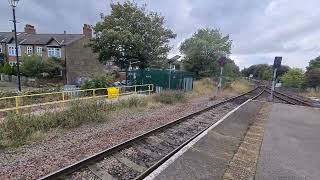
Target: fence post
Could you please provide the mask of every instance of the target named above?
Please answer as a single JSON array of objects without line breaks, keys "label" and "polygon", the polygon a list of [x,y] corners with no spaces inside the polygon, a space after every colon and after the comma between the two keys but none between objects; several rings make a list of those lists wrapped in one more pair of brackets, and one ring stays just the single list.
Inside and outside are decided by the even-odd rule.
[{"label": "fence post", "polygon": [[64,109],[64,104],[65,98],[64,91],[62,91],[62,109]]},{"label": "fence post", "polygon": [[17,96],[15,97],[16,105],[16,112],[18,115],[19,111],[19,96]]},{"label": "fence post", "polygon": [[96,90],[94,88],[93,91],[93,97],[96,96],[96,92],[95,94]]},{"label": "fence post", "polygon": [[137,94],[137,85],[135,85],[135,94]]},{"label": "fence post", "polygon": [[149,83],[148,87],[149,97],[151,94],[151,88]]}]

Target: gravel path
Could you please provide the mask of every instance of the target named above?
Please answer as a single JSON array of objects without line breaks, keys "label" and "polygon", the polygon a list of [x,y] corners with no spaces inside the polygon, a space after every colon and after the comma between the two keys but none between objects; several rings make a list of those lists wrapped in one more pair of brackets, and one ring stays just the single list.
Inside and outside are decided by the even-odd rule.
[{"label": "gravel path", "polygon": [[37,178],[89,156],[102,150],[113,146],[147,131],[195,111],[199,110],[216,102],[210,101],[209,98],[203,97],[194,99],[186,103],[168,106],[162,105],[153,106],[143,110],[127,110],[114,115],[113,120],[98,124],[88,124],[72,130],[61,130],[57,129],[47,134],[45,138],[40,142],[30,144],[14,150],[7,150],[0,152],[0,179],[33,179]]}]

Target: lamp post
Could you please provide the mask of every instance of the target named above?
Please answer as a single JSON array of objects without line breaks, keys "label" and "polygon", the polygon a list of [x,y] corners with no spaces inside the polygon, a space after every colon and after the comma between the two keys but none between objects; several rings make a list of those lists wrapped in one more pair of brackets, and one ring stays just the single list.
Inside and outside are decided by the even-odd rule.
[{"label": "lamp post", "polygon": [[18,85],[18,91],[21,92],[21,88],[20,73],[20,69],[19,65],[20,66],[18,50],[17,34],[16,27],[16,18],[15,9],[18,4],[19,0],[8,0],[9,3],[12,8],[13,16],[14,31],[15,39],[15,47],[16,53],[17,69]]}]

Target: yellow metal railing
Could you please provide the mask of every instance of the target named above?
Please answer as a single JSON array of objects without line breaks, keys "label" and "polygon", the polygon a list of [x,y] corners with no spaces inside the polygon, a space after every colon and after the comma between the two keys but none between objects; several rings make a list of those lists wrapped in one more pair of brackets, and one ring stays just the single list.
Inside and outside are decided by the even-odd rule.
[{"label": "yellow metal railing", "polygon": [[[77,90],[57,92],[26,95],[8,97],[4,97],[0,98],[0,104],[5,107],[3,108],[0,107],[0,112],[6,112],[15,110],[17,114],[22,109],[44,106],[57,104],[61,104],[62,109],[64,107],[65,103],[70,102],[77,100],[86,100],[95,98],[108,97],[107,88],[96,88],[98,89],[93,89]],[[128,86],[114,87],[119,89],[119,95],[116,97],[134,94],[140,94],[147,93],[149,96],[154,90],[154,84],[146,84],[144,85],[140,85]],[[49,102],[43,102],[39,103],[35,102],[37,98],[40,98],[40,102],[49,98]],[[3,105],[3,101],[11,101],[12,107],[7,107],[10,103],[5,102]],[[28,102],[31,101],[31,103],[23,106],[22,102]],[[51,102],[49,96],[53,96]],[[30,98],[29,100],[25,100],[25,98]]]}]

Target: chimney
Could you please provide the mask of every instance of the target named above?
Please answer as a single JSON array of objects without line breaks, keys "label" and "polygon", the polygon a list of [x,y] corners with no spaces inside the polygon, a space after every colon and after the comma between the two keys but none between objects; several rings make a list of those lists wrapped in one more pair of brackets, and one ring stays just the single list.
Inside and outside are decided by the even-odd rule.
[{"label": "chimney", "polygon": [[83,29],[83,34],[84,34],[86,38],[92,38],[92,34],[93,32],[91,26],[87,24],[84,24]]},{"label": "chimney", "polygon": [[27,24],[26,25],[24,29],[25,33],[32,34],[36,34],[36,30],[33,25]]}]

